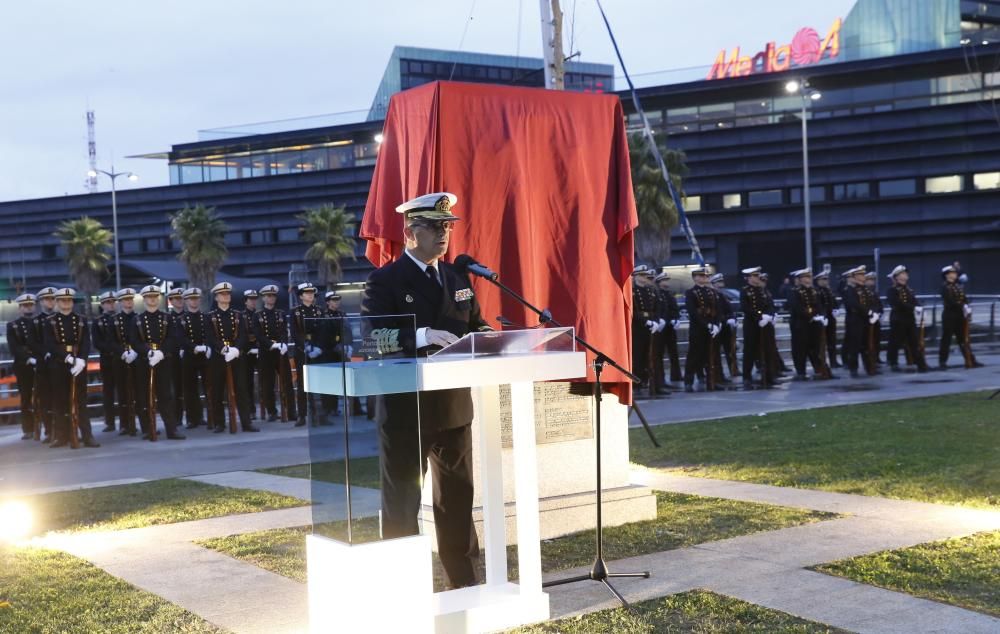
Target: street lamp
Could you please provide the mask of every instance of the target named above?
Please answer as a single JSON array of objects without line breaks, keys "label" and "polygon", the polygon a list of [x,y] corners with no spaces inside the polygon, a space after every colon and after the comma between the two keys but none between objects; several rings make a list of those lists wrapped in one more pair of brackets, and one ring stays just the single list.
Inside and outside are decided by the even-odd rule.
[{"label": "street lamp", "polygon": [[803,156],[803,178],[802,197],[804,208],[805,250],[807,267],[813,267],[812,250],[810,192],[808,155],[808,129],[807,110],[810,101],[818,101],[821,97],[821,93],[809,86],[808,80],[791,80],[786,83],[785,88],[786,92],[793,94],[798,93],[801,97],[802,152]]},{"label": "street lamp", "polygon": [[119,255],[119,247],[117,221],[116,184],[116,179],[123,176],[133,182],[138,180],[138,176],[131,172],[115,172],[112,164],[110,171],[98,169],[92,169],[88,171],[87,175],[92,178],[96,178],[100,173],[110,178],[111,186],[113,229],[114,258],[116,271],[116,291],[122,289],[121,282]]}]

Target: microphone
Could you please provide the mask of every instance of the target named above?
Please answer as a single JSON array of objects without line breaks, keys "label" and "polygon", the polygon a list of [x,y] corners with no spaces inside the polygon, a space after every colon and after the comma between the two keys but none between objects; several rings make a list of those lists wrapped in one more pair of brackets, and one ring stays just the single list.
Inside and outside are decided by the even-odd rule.
[{"label": "microphone", "polygon": [[481,277],[494,281],[498,279],[498,274],[478,262],[468,254],[461,254],[454,260],[454,265],[463,269],[469,273]]}]

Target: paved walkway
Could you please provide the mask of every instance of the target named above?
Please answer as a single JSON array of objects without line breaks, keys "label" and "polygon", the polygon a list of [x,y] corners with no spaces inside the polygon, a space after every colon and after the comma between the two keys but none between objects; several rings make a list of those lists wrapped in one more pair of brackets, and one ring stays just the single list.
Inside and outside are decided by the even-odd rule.
[{"label": "paved walkway", "polygon": [[[636,471],[632,480],[656,489],[834,512],[847,515],[843,518],[720,541],[613,562],[612,571],[651,570],[650,580],[622,580],[615,585],[634,602],[700,587],[856,632],[931,632],[994,633],[1000,630],[1000,619],[806,570],[809,566],[858,555],[1000,528],[1000,512],[664,474],[653,471]],[[192,543],[199,540],[343,518],[343,486],[329,485],[310,488],[305,480],[263,474],[239,472],[192,478],[225,486],[250,487],[307,498],[312,495],[326,502],[319,505],[113,532],[49,536],[38,541],[85,559],[132,584],[163,597],[220,626],[237,633],[305,632],[307,627],[306,586]],[[600,583],[580,583],[550,589],[553,618],[576,615],[616,605]],[[357,505],[377,505],[377,492],[351,489]],[[587,572],[580,569],[546,576],[552,578]]]}]

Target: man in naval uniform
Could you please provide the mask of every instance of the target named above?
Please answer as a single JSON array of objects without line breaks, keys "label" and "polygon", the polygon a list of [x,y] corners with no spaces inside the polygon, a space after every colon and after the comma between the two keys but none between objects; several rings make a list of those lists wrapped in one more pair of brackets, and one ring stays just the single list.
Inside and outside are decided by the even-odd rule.
[{"label": "man in naval uniform", "polygon": [[[728,297],[724,291],[726,286],[724,273],[716,273],[710,277],[711,286],[717,291],[719,306],[719,314],[722,330],[717,340],[715,365],[717,369],[717,380],[722,383],[728,383],[739,376],[738,363],[736,356],[737,328],[736,316]],[[725,379],[723,372],[722,359],[723,354],[725,356],[727,367],[730,373],[729,380]]]},{"label": "man in naval uniform", "polygon": [[[674,295],[669,288],[670,275],[664,271],[654,278],[660,294],[661,303],[664,308],[665,325],[661,340],[662,349],[654,355],[654,367],[658,369],[658,374],[662,380],[665,375],[663,364],[664,360],[664,348],[670,364],[670,383],[678,383],[682,381],[682,376],[678,350],[677,333],[680,317],[680,311],[678,303]],[[661,381],[661,386],[666,387],[665,381]]]},{"label": "man in naval uniform", "polygon": [[650,397],[662,393],[663,387],[655,384],[656,373],[650,370],[657,361],[652,355],[659,332],[667,326],[662,303],[658,290],[655,286],[653,272],[645,265],[637,265],[632,272],[633,292],[633,308],[632,325],[633,347],[633,372],[641,381],[641,388],[649,388]]},{"label": "man in naval uniform", "polygon": [[115,432],[116,403],[115,364],[117,360],[114,354],[114,321],[116,313],[116,299],[114,291],[109,291],[99,295],[101,314],[92,321],[92,338],[93,346],[100,353],[100,374],[102,386],[102,403],[105,422],[104,432]]},{"label": "man in naval uniform", "polygon": [[[473,486],[471,425],[473,410],[470,389],[464,388],[379,396],[377,411],[381,456],[383,531],[385,538],[417,534],[417,517],[421,503],[420,478],[429,460],[434,482],[433,506],[439,553],[450,588],[460,588],[477,584],[473,561],[480,551],[472,517]],[[451,231],[458,217],[450,213],[458,198],[447,192],[424,195],[398,206],[396,211],[404,215],[405,252],[397,260],[378,269],[368,277],[361,313],[373,323],[396,333],[387,340],[405,356],[422,356],[455,342],[469,332],[491,330],[480,314],[478,302],[465,272],[439,260],[447,250]],[[379,315],[415,315],[415,331],[412,318],[378,320]]]},{"label": "man in naval uniform", "polygon": [[875,375],[876,369],[869,351],[869,327],[878,320],[870,304],[870,295],[865,286],[866,267],[862,265],[851,269],[845,273],[846,283],[843,298],[846,311],[845,322],[845,330],[842,355],[852,378],[858,378],[858,356],[862,355],[862,363],[868,375]]},{"label": "man in naval uniform", "polygon": [[773,305],[769,303],[761,277],[761,266],[741,270],[747,283],[741,290],[741,308],[743,315],[743,362],[742,372],[744,389],[753,389],[753,369],[756,364],[759,368],[762,388],[772,388],[777,382],[776,372],[777,363],[774,357],[775,346],[771,343],[774,338],[774,320]]},{"label": "man in naval uniform", "polygon": [[[229,401],[230,410],[235,406],[243,432],[260,432],[251,422],[249,394],[246,385],[246,371],[244,365],[244,357],[249,348],[248,339],[248,325],[243,313],[231,307],[232,283],[220,282],[211,289],[217,307],[209,313],[209,345],[212,350],[210,362],[210,381],[213,391],[213,397],[211,418],[215,426],[214,433],[223,433],[226,429],[223,401]],[[228,376],[232,374],[232,393],[229,392]]]},{"label": "man in naval uniform", "polygon": [[717,292],[709,283],[709,271],[702,266],[691,271],[695,285],[685,292],[685,304],[689,319],[689,343],[685,366],[684,380],[686,392],[693,392],[694,378],[704,373],[706,390],[714,390],[716,386],[716,369],[714,365],[716,354],[713,349],[721,332],[718,296]]},{"label": "man in naval uniform", "polygon": [[243,312],[248,325],[247,340],[247,352],[244,365],[246,377],[245,381],[247,388],[251,419],[255,419],[257,413],[255,395],[260,398],[256,383],[256,372],[260,353],[255,326],[258,297],[258,292],[253,289],[244,290],[244,308]]},{"label": "man in naval uniform", "polygon": [[34,428],[34,420],[33,393],[36,369],[40,360],[34,356],[31,347],[32,340],[35,335],[33,320],[36,298],[32,293],[26,293],[18,296],[15,301],[18,305],[20,317],[7,323],[7,340],[13,359],[13,368],[16,380],[20,404],[20,413],[19,417],[22,429],[22,440],[29,440],[33,438]]},{"label": "man in naval uniform", "polygon": [[298,418],[294,426],[304,426],[309,418],[312,425],[319,426],[320,416],[316,409],[316,400],[306,391],[304,381],[304,366],[313,363],[320,363],[323,350],[319,345],[322,332],[322,311],[315,303],[316,287],[309,282],[302,282],[297,285],[296,290],[300,304],[291,310],[290,330],[294,348],[294,359],[296,367],[296,406]]},{"label": "man in naval uniform", "polygon": [[[183,291],[182,298],[186,306],[185,312],[175,319],[174,325],[180,349],[180,365],[182,370],[183,400],[187,429],[194,429],[206,423],[202,401],[202,393],[204,393],[210,415],[214,400],[223,396],[209,384],[210,363],[212,352],[209,342],[209,316],[200,309],[201,288],[191,287]],[[215,421],[209,416],[206,426],[211,430],[215,430]]]},{"label": "man in naval uniform", "polygon": [[807,380],[806,365],[807,358],[814,369],[814,378],[819,379],[834,378],[824,360],[826,352],[822,339],[828,324],[823,305],[817,290],[813,286],[812,270],[808,267],[791,273],[796,285],[790,289],[787,303],[790,320],[792,354],[796,380]]},{"label": "man in naval uniform", "polygon": [[942,269],[942,276],[944,280],[941,291],[944,307],[942,311],[942,327],[939,354],[939,369],[946,370],[952,339],[955,338],[965,360],[966,367],[971,368],[982,367],[982,363],[978,362],[967,344],[966,337],[972,316],[972,309],[963,287],[959,280],[959,270],[953,266],[947,266]]},{"label": "man in naval uniform", "polygon": [[90,419],[86,411],[86,393],[87,387],[86,366],[90,348],[90,335],[87,320],[73,312],[75,292],[72,288],[62,288],[54,292],[57,311],[43,322],[43,335],[48,358],[54,427],[54,440],[49,448],[76,445],[72,436],[76,433],[72,428],[72,418],[75,407],[79,430],[84,446],[96,448],[100,446],[93,438]]},{"label": "man in naval uniform", "polygon": [[139,386],[137,377],[138,355],[132,348],[129,338],[133,322],[136,316],[134,310],[134,298],[136,291],[131,288],[124,288],[117,291],[115,295],[120,310],[113,318],[113,337],[111,343],[112,353],[115,359],[115,381],[117,389],[117,404],[120,435],[136,436],[138,432],[136,426],[136,416],[139,412],[138,397]]},{"label": "man in naval uniform", "polygon": [[44,431],[43,443],[52,442],[53,398],[51,392],[51,374],[49,370],[49,361],[45,347],[45,324],[48,318],[54,314],[55,308],[55,293],[57,289],[53,287],[44,287],[36,295],[40,312],[33,317],[34,336],[31,343],[33,357],[37,359],[36,374],[34,388],[35,392],[34,397],[38,406],[34,414],[41,420],[40,424]]},{"label": "man in naval uniform", "polygon": [[837,316],[839,312],[837,305],[837,298],[830,286],[829,273],[824,271],[814,275],[815,286],[823,308],[824,315],[827,320],[825,328],[825,337],[826,349],[820,352],[827,360],[828,368],[842,367],[838,360],[837,349]]},{"label": "man in naval uniform", "polygon": [[291,369],[289,361],[289,349],[288,318],[284,311],[276,308],[278,289],[277,285],[266,285],[259,292],[264,304],[262,309],[256,312],[254,327],[260,348],[260,365],[259,370],[264,403],[268,422],[278,421],[278,410],[275,395],[275,386],[277,378],[280,397],[287,421],[297,421],[297,405],[291,379]]},{"label": "man in naval uniform", "polygon": [[901,346],[906,352],[906,357],[917,366],[918,372],[928,372],[919,329],[923,321],[923,308],[915,293],[908,285],[908,269],[901,265],[894,268],[888,276],[893,283],[886,293],[887,300],[891,309],[890,318],[890,330],[887,351],[887,360],[893,372],[900,372],[898,357]]},{"label": "man in naval uniform", "polygon": [[156,414],[162,418],[168,439],[181,440],[186,437],[178,431],[178,418],[174,409],[175,401],[173,394],[173,360],[177,358],[178,348],[173,317],[160,310],[161,289],[154,285],[148,285],[141,290],[145,310],[132,320],[129,338],[132,349],[137,356],[135,389],[144,439],[154,440],[158,423]]}]

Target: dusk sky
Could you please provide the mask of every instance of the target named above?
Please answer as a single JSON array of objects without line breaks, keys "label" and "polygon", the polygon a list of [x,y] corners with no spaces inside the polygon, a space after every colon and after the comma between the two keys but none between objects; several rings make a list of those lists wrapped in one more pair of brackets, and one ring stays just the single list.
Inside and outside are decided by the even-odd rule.
[{"label": "dusk sky", "polygon": [[[122,188],[161,186],[169,182],[166,161],[122,157],[169,149],[172,144],[196,141],[199,129],[368,109],[393,46],[402,45],[515,55],[542,56],[538,0],[408,0],[349,2],[342,0],[241,0],[178,0],[151,2],[40,0],[7,4],[0,25],[0,42],[6,53],[0,72],[0,197],[2,201],[85,193],[85,174],[88,168],[85,110],[95,109],[99,168],[136,171],[138,183],[119,182]],[[696,2],[689,0],[604,0],[627,65],[641,86],[667,83],[672,75],[661,71],[710,65],[720,50],[741,46],[745,53],[754,54],[769,41],[786,44],[800,27],[811,26],[824,35],[835,18],[846,16],[855,0],[776,0]],[[564,0],[566,50],[580,51],[582,61],[614,63],[614,54],[594,0]],[[102,176],[101,192],[110,187]]]}]

